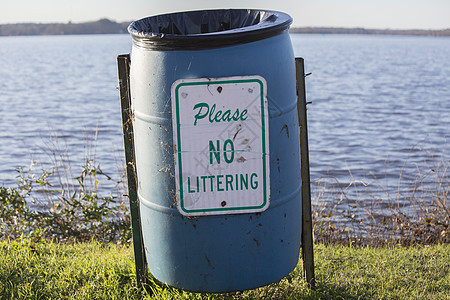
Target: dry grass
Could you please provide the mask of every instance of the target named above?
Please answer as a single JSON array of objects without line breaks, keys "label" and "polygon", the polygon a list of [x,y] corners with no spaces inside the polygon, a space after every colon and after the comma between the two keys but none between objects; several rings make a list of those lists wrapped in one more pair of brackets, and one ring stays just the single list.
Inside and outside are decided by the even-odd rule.
[{"label": "dry grass", "polygon": [[316,241],[331,243],[355,243],[375,245],[390,244],[427,244],[450,243],[450,207],[448,197],[450,179],[449,174],[449,162],[443,154],[438,157],[432,155],[420,166],[416,164],[416,174],[405,179],[402,169],[397,182],[396,190],[388,186],[387,180],[374,177],[370,182],[353,178],[351,171],[348,171],[353,180],[345,186],[340,184],[336,178],[323,178],[313,183],[313,212],[314,232]]}]

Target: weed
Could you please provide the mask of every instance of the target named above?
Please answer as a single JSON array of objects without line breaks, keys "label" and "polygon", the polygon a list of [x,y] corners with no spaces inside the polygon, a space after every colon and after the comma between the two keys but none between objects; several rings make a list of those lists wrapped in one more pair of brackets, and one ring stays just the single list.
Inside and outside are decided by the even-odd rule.
[{"label": "weed", "polygon": [[[49,181],[56,173],[43,170],[39,178],[31,170],[18,169],[19,175],[18,188],[0,188],[0,224],[1,228],[0,237],[7,238],[17,238],[21,236],[37,236],[64,241],[87,241],[93,239],[104,242],[116,241],[125,242],[130,241],[130,219],[128,211],[123,201],[119,202],[113,192],[105,196],[100,196],[98,176],[103,176],[110,180],[112,179],[102,172],[99,165],[95,165],[92,161],[86,161],[79,176],[73,179],[72,194],[63,189],[56,189]],[[88,190],[87,182],[93,182],[93,186]],[[35,183],[39,185],[39,190],[34,188]]]},{"label": "weed", "polygon": [[[313,209],[314,236],[316,241],[349,244],[355,243],[377,245],[402,243],[406,245],[415,244],[450,243],[450,208],[448,197],[450,178],[448,172],[449,162],[442,153],[441,157],[430,156],[425,162],[424,166],[420,167],[416,164],[417,174],[410,180],[404,179],[402,172],[398,179],[397,191],[394,193],[376,177],[370,183],[352,178],[351,182],[343,187],[335,177],[314,182]],[[335,184],[329,184],[333,180]]]}]

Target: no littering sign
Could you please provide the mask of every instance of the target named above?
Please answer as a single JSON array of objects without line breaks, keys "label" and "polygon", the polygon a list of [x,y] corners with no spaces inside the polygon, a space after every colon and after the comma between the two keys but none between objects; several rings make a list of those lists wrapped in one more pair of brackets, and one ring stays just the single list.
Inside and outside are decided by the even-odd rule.
[{"label": "no littering sign", "polygon": [[270,187],[269,178],[269,156],[267,86],[265,79],[260,76],[235,76],[237,77],[215,78],[183,79],[175,81],[171,90],[173,121],[177,200],[177,207],[180,213],[187,216],[195,216],[261,212],[268,208]]}]

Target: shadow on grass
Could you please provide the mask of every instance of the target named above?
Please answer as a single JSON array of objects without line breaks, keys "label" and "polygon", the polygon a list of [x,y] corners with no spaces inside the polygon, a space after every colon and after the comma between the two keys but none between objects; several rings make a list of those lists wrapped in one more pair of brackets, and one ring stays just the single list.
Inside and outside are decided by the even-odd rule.
[{"label": "shadow on grass", "polygon": [[169,286],[161,282],[154,278],[149,278],[149,282],[145,289],[145,299],[232,299],[236,300],[251,299],[308,299],[373,299],[372,295],[366,293],[371,287],[364,288],[360,287],[348,288],[335,284],[323,282],[318,282],[316,290],[309,289],[301,277],[297,275],[293,276],[289,276],[279,281],[263,287],[251,290],[225,293],[209,293],[191,292]]}]

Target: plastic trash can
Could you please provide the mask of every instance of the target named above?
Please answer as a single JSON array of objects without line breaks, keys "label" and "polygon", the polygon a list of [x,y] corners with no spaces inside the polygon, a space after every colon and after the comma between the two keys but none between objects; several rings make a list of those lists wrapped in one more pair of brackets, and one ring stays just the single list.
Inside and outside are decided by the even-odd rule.
[{"label": "plastic trash can", "polygon": [[130,81],[140,213],[145,250],[150,272],[158,280],[174,287],[197,292],[227,292],[256,288],[279,280],[291,272],[298,263],[301,237],[301,194],[299,129],[297,112],[296,83],[294,55],[288,31],[292,18],[285,13],[263,10],[227,9],[183,12],[154,16],[135,21],[128,28],[134,42],[131,55]]}]

